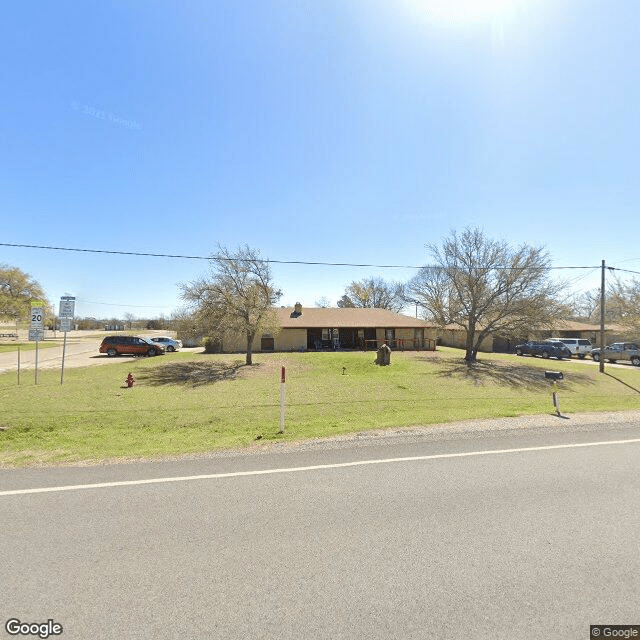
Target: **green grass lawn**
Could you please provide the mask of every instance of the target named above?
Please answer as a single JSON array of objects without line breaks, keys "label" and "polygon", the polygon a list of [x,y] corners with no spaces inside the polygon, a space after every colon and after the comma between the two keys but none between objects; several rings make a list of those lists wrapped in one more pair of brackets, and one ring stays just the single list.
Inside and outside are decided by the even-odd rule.
[{"label": "green grass lawn", "polygon": [[[549,384],[544,378],[544,369],[563,370],[566,379],[558,385],[563,413],[640,408],[640,370],[636,368],[611,369],[603,376],[596,367],[568,361],[552,361],[482,353],[478,364],[470,368],[462,362],[460,350],[441,348],[436,352],[393,352],[391,367],[374,366],[374,352],[256,354],[253,367],[244,367],[242,356],[178,353],[156,358],[122,358],[121,362],[95,367],[66,370],[64,386],[57,371],[41,371],[38,386],[30,382],[17,386],[14,374],[0,375],[0,465],[7,467],[185,454],[245,446],[255,442],[312,438],[370,429],[423,425],[467,419],[554,413]],[[286,433],[278,434],[281,366],[286,366]],[[132,389],[124,388],[124,380],[130,370],[137,381]]]}]

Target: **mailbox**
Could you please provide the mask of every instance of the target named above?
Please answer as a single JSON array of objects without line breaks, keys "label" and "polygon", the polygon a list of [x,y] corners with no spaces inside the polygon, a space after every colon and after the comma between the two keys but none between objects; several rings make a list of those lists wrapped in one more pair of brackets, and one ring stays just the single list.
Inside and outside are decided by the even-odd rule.
[{"label": "mailbox", "polygon": [[545,378],[551,380],[555,381],[564,379],[563,378],[563,373],[559,371],[545,371]]}]

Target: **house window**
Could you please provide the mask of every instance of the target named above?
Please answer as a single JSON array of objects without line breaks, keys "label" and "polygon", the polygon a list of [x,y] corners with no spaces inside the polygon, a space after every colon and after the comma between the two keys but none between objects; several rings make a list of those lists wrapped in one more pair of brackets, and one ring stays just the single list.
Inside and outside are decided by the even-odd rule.
[{"label": "house window", "polygon": [[331,340],[330,339],[330,329],[326,328],[328,329],[322,329],[322,340],[327,341]]},{"label": "house window", "polygon": [[391,328],[387,328],[389,329],[385,329],[385,340],[389,342],[393,341],[395,338],[395,329]]}]

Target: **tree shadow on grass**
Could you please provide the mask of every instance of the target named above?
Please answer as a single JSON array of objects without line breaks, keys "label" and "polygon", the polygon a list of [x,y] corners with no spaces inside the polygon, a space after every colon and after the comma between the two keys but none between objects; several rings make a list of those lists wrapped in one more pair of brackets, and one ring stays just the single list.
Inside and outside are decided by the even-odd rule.
[{"label": "tree shadow on grass", "polygon": [[196,387],[226,380],[236,380],[242,367],[249,366],[240,361],[231,362],[171,362],[154,368],[140,374],[140,378],[151,385],[158,386],[182,384]]},{"label": "tree shadow on grass", "polygon": [[639,394],[640,394],[640,389],[637,388],[625,382],[609,373],[605,372],[605,376],[606,375],[614,380],[615,380],[624,386]]},{"label": "tree shadow on grass", "polygon": [[[540,390],[549,389],[550,381],[545,378],[544,369],[521,364],[489,361],[480,361],[470,364],[463,361],[456,362],[446,361],[440,361],[441,370],[437,375],[445,378],[458,377],[466,380],[476,386],[483,386],[487,384],[494,384],[508,387],[531,390]],[[556,383],[558,389],[568,389],[574,384],[587,384],[594,385],[595,381],[587,375],[573,372],[568,377]]]}]

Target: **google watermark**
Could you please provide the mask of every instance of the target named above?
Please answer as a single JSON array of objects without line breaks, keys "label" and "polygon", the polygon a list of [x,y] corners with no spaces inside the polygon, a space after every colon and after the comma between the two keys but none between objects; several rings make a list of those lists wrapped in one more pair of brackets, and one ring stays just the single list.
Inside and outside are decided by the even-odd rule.
[{"label": "google watermark", "polygon": [[133,130],[140,130],[143,128],[135,121],[122,118],[110,112],[73,101],[69,104],[71,109],[93,118],[100,120],[107,120],[117,125]]},{"label": "google watermark", "polygon": [[590,625],[590,639],[612,638],[623,639],[630,639],[637,638],[640,640],[640,625]]},{"label": "google watermark", "polygon": [[56,623],[53,619],[49,619],[45,622],[23,622],[16,618],[12,618],[7,621],[5,625],[5,629],[10,636],[36,636],[43,639],[63,634],[63,628],[60,623]]}]

